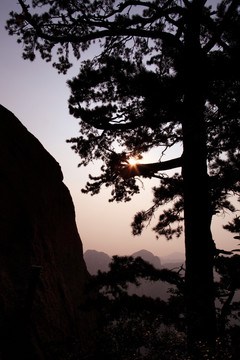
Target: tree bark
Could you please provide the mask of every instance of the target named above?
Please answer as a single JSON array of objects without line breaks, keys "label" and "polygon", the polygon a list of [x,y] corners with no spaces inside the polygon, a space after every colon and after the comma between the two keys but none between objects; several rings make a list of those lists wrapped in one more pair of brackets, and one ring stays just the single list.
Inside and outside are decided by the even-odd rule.
[{"label": "tree bark", "polygon": [[193,349],[196,342],[200,341],[204,341],[211,345],[215,344],[216,334],[216,320],[214,300],[213,264],[214,252],[214,243],[211,234],[211,209],[209,195],[209,191],[207,167],[206,132],[204,118],[204,95],[206,84],[204,80],[204,59],[201,51],[200,42],[200,12],[198,6],[200,2],[194,1],[192,7],[192,12],[189,16],[189,21],[185,38],[185,50],[183,60],[185,95],[183,103],[184,105],[184,119],[182,124],[183,132],[183,168],[182,168],[184,188],[184,210],[185,232],[186,266],[185,290],[186,304],[187,332],[189,349]]}]

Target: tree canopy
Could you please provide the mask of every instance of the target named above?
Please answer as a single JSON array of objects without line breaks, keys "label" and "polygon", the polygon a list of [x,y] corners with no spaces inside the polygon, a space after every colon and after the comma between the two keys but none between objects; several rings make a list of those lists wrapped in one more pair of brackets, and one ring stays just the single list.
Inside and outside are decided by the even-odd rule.
[{"label": "tree canopy", "polygon": [[[83,52],[88,50],[93,41],[99,40],[100,45],[96,45],[100,55],[84,62],[77,77],[68,82],[72,93],[69,102],[70,113],[80,120],[81,135],[70,140],[74,150],[81,156],[81,164],[86,165],[94,159],[102,159],[105,164],[99,177],[92,178],[84,191],[93,194],[98,193],[102,185],[113,186],[112,200],[128,201],[133,194],[140,191],[134,175],[155,176],[158,170],[155,164],[150,170],[140,165],[129,167],[127,161],[130,156],[138,156],[154,147],[161,148],[159,158],[167,148],[182,142],[182,130],[181,126],[184,116],[184,95],[187,81],[183,75],[186,62],[186,22],[190,13],[196,12],[200,22],[198,58],[196,62],[192,62],[193,71],[197,73],[201,69],[204,85],[204,117],[207,130],[207,151],[209,175],[211,175],[212,213],[224,208],[233,209],[227,199],[229,193],[239,192],[239,101],[239,20],[238,1],[222,1],[215,10],[204,1],[75,1],[33,1],[32,5],[42,10],[33,14],[27,2],[21,0],[22,14],[12,13],[7,26],[10,34],[18,34],[18,41],[24,44],[23,58],[33,60],[37,51],[45,61],[53,61],[53,66],[64,74],[72,64],[70,50],[78,60]],[[162,174],[160,187],[154,190],[154,206],[137,214],[133,226],[133,234],[141,233],[144,221],[148,221],[158,207],[173,198],[177,199],[172,209],[160,216],[159,222],[154,229],[159,235],[163,233],[171,237],[171,228],[164,229],[174,221],[182,219],[183,203],[181,199],[181,177],[176,175],[170,179]],[[181,167],[181,158],[175,160],[174,166]],[[182,227],[178,226],[173,232],[179,234]],[[159,169],[167,170],[162,161]]]}]

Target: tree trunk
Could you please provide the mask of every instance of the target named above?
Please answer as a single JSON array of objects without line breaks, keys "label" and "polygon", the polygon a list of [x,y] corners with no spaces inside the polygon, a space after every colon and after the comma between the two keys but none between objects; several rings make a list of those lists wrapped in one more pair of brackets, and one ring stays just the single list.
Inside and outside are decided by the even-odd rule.
[{"label": "tree trunk", "polygon": [[210,225],[210,206],[208,196],[208,190],[206,160],[205,154],[202,144],[203,140],[200,131],[199,125],[194,120],[190,126],[185,120],[184,129],[184,148],[183,167],[184,189],[184,208],[185,230],[186,270],[186,298],[188,338],[190,344],[197,340],[203,340],[212,343],[215,341],[216,331],[216,325],[214,299],[213,266],[214,246],[211,234]]},{"label": "tree trunk", "polygon": [[183,146],[184,150],[183,157],[184,201],[185,237],[186,261],[186,286],[185,290],[186,302],[188,344],[190,349],[194,347],[194,343],[201,340],[213,345],[216,337],[216,320],[214,300],[213,266],[214,248],[214,243],[212,239],[210,227],[211,223],[211,210],[208,186],[206,139],[206,132],[204,118],[204,96],[206,85],[204,78],[204,59],[200,45],[200,16],[201,12],[198,6],[201,6],[200,1],[193,1],[185,38],[185,49],[183,61],[185,94],[184,98],[183,131]]}]

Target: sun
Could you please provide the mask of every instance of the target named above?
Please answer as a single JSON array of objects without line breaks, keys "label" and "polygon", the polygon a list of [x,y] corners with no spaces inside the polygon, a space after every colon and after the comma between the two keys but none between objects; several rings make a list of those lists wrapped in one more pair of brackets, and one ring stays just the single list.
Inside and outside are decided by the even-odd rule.
[{"label": "sun", "polygon": [[138,159],[135,158],[135,157],[131,157],[128,159],[128,163],[132,166],[134,166],[138,163]]}]

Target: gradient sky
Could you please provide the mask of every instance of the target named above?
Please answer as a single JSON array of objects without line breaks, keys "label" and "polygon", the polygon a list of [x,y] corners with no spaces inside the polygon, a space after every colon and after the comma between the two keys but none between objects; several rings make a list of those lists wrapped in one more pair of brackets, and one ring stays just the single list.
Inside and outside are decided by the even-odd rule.
[{"label": "gradient sky", "polygon": [[[146,249],[161,257],[174,252],[184,252],[184,243],[183,238],[166,241],[164,237],[157,240],[151,229],[156,222],[151,223],[141,236],[132,237],[130,224],[136,211],[148,209],[151,205],[152,195],[151,188],[159,183],[157,179],[144,181],[144,187],[140,195],[136,195],[130,203],[108,203],[110,191],[103,189],[100,194],[93,197],[81,193],[80,189],[85,186],[89,173],[98,175],[99,164],[93,164],[85,168],[78,168],[78,156],[71,150],[70,145],[66,143],[66,139],[77,136],[79,129],[77,120],[68,114],[68,100],[70,93],[65,81],[78,74],[79,64],[75,63],[66,76],[58,74],[56,70],[52,68],[51,64],[43,62],[38,55],[34,62],[24,61],[21,56],[22,45],[17,44],[16,37],[10,37],[4,28],[8,15],[11,10],[19,11],[20,7],[15,0],[0,0],[0,39],[1,43],[0,62],[1,79],[0,84],[0,103],[14,113],[27,129],[42,143],[45,148],[60,164],[64,178],[64,182],[70,190],[76,210],[76,220],[84,251],[91,249],[105,252],[111,255],[128,255],[141,249]],[[231,234],[222,229],[222,224],[228,222],[231,218],[227,213],[223,216],[216,216],[213,222],[213,235],[218,247],[222,249],[229,250],[236,247],[236,242]],[[155,152],[145,160],[150,162],[157,161],[160,155]],[[175,156],[179,155],[176,150]]]}]

